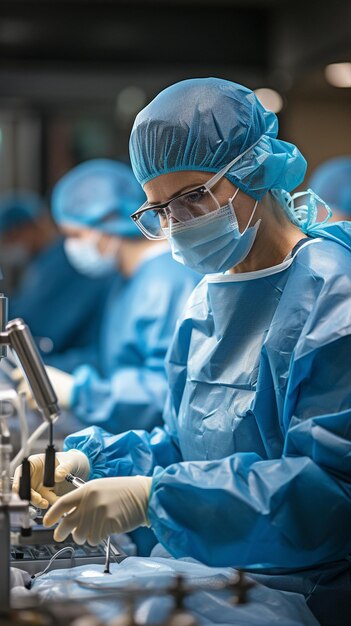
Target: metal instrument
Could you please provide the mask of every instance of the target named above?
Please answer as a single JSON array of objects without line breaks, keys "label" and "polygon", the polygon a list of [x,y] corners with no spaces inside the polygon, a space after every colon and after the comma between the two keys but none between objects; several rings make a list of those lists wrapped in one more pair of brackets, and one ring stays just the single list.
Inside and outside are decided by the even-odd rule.
[{"label": "metal instrument", "polygon": [[5,331],[0,332],[0,346],[6,349],[7,345],[13,349],[21,365],[33,394],[35,400],[39,409],[47,420],[51,422],[56,419],[60,412],[58,405],[57,397],[52,386],[42,360],[29,329],[22,319],[18,318],[7,323],[5,327]]},{"label": "metal instrument", "polygon": [[[110,567],[111,545],[111,539],[110,537],[105,541],[104,539],[102,542],[105,547],[105,552],[106,556],[105,561],[104,573],[110,573]],[[67,474],[64,479],[71,484],[76,488],[78,488],[86,484],[84,480],[71,474]]]},{"label": "metal instrument", "polygon": [[[44,484],[51,487],[54,483],[55,453],[53,442],[53,430],[52,426],[59,414],[57,399],[41,358],[28,327],[20,318],[7,322],[7,298],[0,293],[0,359],[7,355],[7,348],[11,347],[15,353],[20,363],[39,409],[50,426],[50,439],[46,454]],[[13,524],[13,516],[20,516],[19,524],[23,536],[29,536],[31,532],[31,526],[29,516],[30,478],[30,469],[27,459],[23,459],[20,495],[23,499],[12,493],[11,488],[10,462],[11,452],[10,435],[5,418],[0,421],[0,550],[1,557],[0,564],[0,613],[8,616],[10,609],[10,519]]]}]

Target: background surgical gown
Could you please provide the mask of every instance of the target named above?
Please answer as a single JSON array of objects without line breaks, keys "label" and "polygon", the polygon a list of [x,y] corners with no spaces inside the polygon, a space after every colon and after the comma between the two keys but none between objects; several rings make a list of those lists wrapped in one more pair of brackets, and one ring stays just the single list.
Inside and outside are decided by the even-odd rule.
[{"label": "background surgical gown", "polygon": [[105,302],[112,285],[120,280],[117,276],[101,277],[94,279],[84,276],[72,268],[65,255],[62,237],[42,250],[28,266],[17,292],[9,298],[9,318],[22,317],[28,325],[40,349],[45,363],[52,365],[69,372],[83,362],[96,363],[97,345]]},{"label": "background surgical gown", "polygon": [[82,423],[101,425],[113,433],[122,432],[132,427],[150,430],[156,425],[162,423],[162,416],[167,390],[167,382],[165,368],[165,358],[177,321],[183,310],[190,294],[200,278],[198,274],[174,261],[168,250],[145,257],[133,276],[124,282],[121,289],[117,284],[117,293],[112,290],[107,304],[101,329],[99,371],[89,366],[83,366],[75,370],[72,409]]},{"label": "background surgical gown", "polygon": [[113,437],[99,428],[88,429],[67,438],[66,449],[76,447],[89,455],[93,477],[144,473],[154,476],[148,513],[153,529],[161,543],[176,557],[189,555],[211,566],[232,566],[256,570],[266,574],[263,578],[269,585],[303,591],[322,624],[347,624],[350,614],[351,484],[351,228],[345,224],[321,229],[322,237],[302,245],[292,260],[272,269],[246,275],[208,276],[196,288],[176,333],[169,356],[168,369],[171,393],[165,412],[166,427],[151,432],[133,431]]}]

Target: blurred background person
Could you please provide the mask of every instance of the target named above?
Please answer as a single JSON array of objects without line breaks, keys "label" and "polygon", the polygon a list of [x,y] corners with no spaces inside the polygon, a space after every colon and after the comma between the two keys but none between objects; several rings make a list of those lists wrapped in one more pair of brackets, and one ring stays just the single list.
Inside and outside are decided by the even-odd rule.
[{"label": "blurred background person", "polygon": [[[145,202],[146,198],[130,167],[125,164],[105,159],[95,159],[79,165],[64,176],[54,188],[52,198],[53,217],[65,235],[64,248],[72,267],[87,277],[110,275],[113,271],[119,276],[107,299],[91,307],[105,305],[98,341],[97,363],[95,367],[88,363],[82,364],[70,374],[54,367],[47,368],[61,407],[68,410],[68,418],[60,429],[60,434],[66,434],[86,425],[103,427],[116,434],[131,428],[149,430],[163,423],[162,416],[168,387],[165,369],[165,358],[175,327],[190,294],[200,279],[199,274],[173,260],[168,243],[146,240],[129,215]],[[149,529],[136,529],[131,535],[140,556],[148,555],[157,540]],[[13,379],[20,380],[18,391],[28,391],[22,372],[16,369]],[[79,300],[79,291],[73,297]]]},{"label": "blurred background person", "polygon": [[[4,274],[2,288],[9,295],[15,290],[19,283],[27,262],[31,255],[31,250],[42,245],[38,241],[38,234],[33,224],[44,211],[44,199],[37,193],[27,190],[9,191],[0,195],[0,259],[2,270]],[[51,224],[54,236],[57,234],[57,229]]]},{"label": "blurred background person", "polygon": [[[103,426],[115,434],[130,428],[142,428],[149,430],[162,423],[162,414],[167,388],[164,360],[176,323],[190,294],[200,278],[199,274],[179,264],[172,259],[168,243],[146,240],[129,215],[145,202],[146,198],[130,167],[125,164],[105,159],[96,159],[81,164],[74,168],[59,181],[53,190],[52,203],[53,216],[65,235],[64,247],[70,263],[79,272],[89,277],[110,275],[113,270],[122,277],[107,299],[100,329],[97,367],[82,363],[71,375],[49,366],[48,371],[62,407],[71,410],[82,424]],[[79,292],[73,297],[80,299]]]},{"label": "blurred background person", "polygon": [[44,200],[36,193],[25,191],[13,191],[0,195],[0,210],[1,260],[6,285],[1,287],[9,296],[9,320],[19,316],[27,322],[45,361],[69,372],[81,362],[94,361],[96,338],[100,326],[104,302],[110,289],[113,275],[101,277],[86,277],[76,271],[68,261],[64,250],[63,239],[45,206]]},{"label": "blurred background person", "polygon": [[334,221],[347,220],[351,220],[351,155],[346,155],[329,159],[316,168],[312,174],[309,183],[309,187],[313,189],[330,207],[333,213],[331,220]]}]

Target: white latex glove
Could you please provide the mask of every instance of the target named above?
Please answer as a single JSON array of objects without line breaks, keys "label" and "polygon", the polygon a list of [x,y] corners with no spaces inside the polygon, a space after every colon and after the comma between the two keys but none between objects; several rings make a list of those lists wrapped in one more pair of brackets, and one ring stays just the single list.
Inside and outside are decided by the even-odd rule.
[{"label": "white latex glove", "polygon": [[[58,399],[59,405],[63,408],[70,408],[72,393],[74,382],[74,376],[52,366],[46,366],[46,370]],[[37,409],[37,406],[22,370],[19,368],[15,368],[11,376],[13,381],[17,384],[17,393],[25,393],[28,404],[32,409]]]},{"label": "white latex glove", "polygon": [[[44,474],[45,454],[37,454],[29,457],[31,472],[31,502],[36,506],[43,509],[48,508],[49,504],[53,504],[59,497],[70,492],[74,487],[64,479],[69,472],[86,481],[90,473],[90,466],[88,458],[84,453],[78,450],[73,449],[66,452],[62,452],[56,453],[55,486],[46,488],[43,484]],[[12,490],[18,493],[19,489],[19,483],[22,471],[20,465],[15,471],[13,482]]]},{"label": "white latex glove", "polygon": [[44,526],[51,526],[63,516],[63,518],[55,530],[54,539],[59,542],[65,540],[71,532],[75,542],[80,545],[87,541],[94,546],[113,533],[122,533],[130,531],[140,526],[149,526],[147,511],[152,479],[144,476],[95,479],[59,499],[46,514],[43,520]]}]

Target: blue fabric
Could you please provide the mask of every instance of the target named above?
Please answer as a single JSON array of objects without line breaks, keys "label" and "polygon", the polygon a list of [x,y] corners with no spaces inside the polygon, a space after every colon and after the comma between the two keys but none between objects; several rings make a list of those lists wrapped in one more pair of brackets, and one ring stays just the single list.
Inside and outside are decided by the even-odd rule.
[{"label": "blue fabric", "polygon": [[351,568],[349,559],[311,569],[307,572],[303,570],[292,573],[250,574],[254,579],[270,588],[285,591],[298,593],[304,595],[310,608],[323,626],[344,626],[351,622],[351,605],[350,601],[351,579]]},{"label": "blue fabric", "polygon": [[[281,206],[291,221],[301,229],[303,233],[307,234],[313,237],[315,229],[320,227],[328,222],[332,215],[332,211],[325,201],[317,195],[314,191],[310,189],[292,194],[283,189],[274,189],[271,193]],[[320,217],[320,209],[325,213]],[[305,199],[303,202],[301,198]]]},{"label": "blue fabric", "polygon": [[17,228],[26,223],[31,221],[35,221],[44,210],[44,201],[39,195],[34,192],[25,190],[20,190],[18,191],[11,191],[0,195],[0,232],[5,233],[10,230]]},{"label": "blue fabric", "polygon": [[69,435],[64,442],[64,451],[74,448],[83,451],[89,459],[91,470],[89,479],[118,476],[139,475],[152,475],[155,467],[160,466],[165,467],[182,461],[181,452],[176,438],[166,425],[164,428],[155,427],[150,433],[144,430],[132,430],[114,435],[97,426],[93,426]]},{"label": "blue fabric", "polygon": [[[322,624],[343,625],[351,620],[351,615],[345,619],[341,608],[347,601],[341,602],[334,588],[349,589],[343,580],[350,577],[350,563],[346,557],[351,551],[349,524],[351,516],[351,398],[350,371],[351,331],[351,226],[343,223],[322,227],[324,238],[300,247],[290,266],[278,273],[235,282],[222,277],[218,282],[208,277],[196,287],[170,349],[168,368],[171,392],[165,412],[166,426],[149,434],[133,431],[114,437],[96,429],[71,436],[66,441],[66,448],[77,447],[89,455],[93,476],[146,473],[154,477],[148,512],[152,527],[161,543],[176,557],[189,555],[211,566],[233,566],[274,573],[305,569],[302,575],[311,605],[320,586],[308,584],[320,569],[324,579],[324,593],[331,586],[329,597],[317,615]],[[342,580],[335,573],[335,567],[340,568]],[[297,578],[293,576],[290,580],[293,589]]]},{"label": "blue fabric", "polygon": [[[301,249],[289,269],[266,278],[239,282],[202,282],[196,291],[188,315],[184,319],[170,357],[170,383],[179,444],[185,463],[157,472],[149,512],[156,534],[175,555],[187,553],[206,562],[259,568],[276,567],[303,567],[344,558],[351,548],[346,522],[351,512],[351,420],[351,397],[349,355],[351,344],[351,257],[349,251],[332,241],[317,241]],[[219,508],[227,520],[217,534]],[[188,331],[188,341],[180,333]]]},{"label": "blue fabric", "polygon": [[256,145],[227,172],[226,176],[231,182],[259,201],[268,190],[276,188],[291,191],[303,181],[306,169],[306,161],[294,145],[277,139],[278,123],[276,115],[263,107],[252,91],[238,84],[217,78],[201,78],[182,81],[167,88],[137,115],[130,137],[130,157],[135,176],[142,185],[162,174],[185,170],[217,172],[250,146]]},{"label": "blue fabric", "polygon": [[[145,597],[136,597],[136,619],[139,624],[160,624],[171,623],[170,616],[175,601],[169,595],[165,597],[159,594],[165,587],[175,582],[175,577],[181,575],[189,586],[200,587],[202,591],[191,595],[185,599],[184,606],[195,622],[202,626],[293,626],[319,626],[306,606],[303,596],[269,589],[258,584],[249,591],[247,604],[236,606],[233,601],[234,595],[229,591],[212,591],[214,586],[233,579],[234,571],[230,569],[209,568],[190,559],[178,560],[162,557],[145,559],[137,557],[129,557],[119,564],[111,563],[111,575],[103,575],[103,565],[88,565],[65,569],[53,570],[36,579],[33,584],[33,592],[39,595],[41,602],[47,604],[56,601],[64,601],[68,598],[80,599],[103,623],[112,621],[126,610],[125,603],[116,594],[112,594],[111,599],[106,598],[106,590],[115,588],[116,592],[131,585],[150,590],[150,594]],[[86,588],[84,584],[93,584],[95,589]],[[105,598],[98,598],[98,594],[105,593]]]},{"label": "blue fabric", "polygon": [[95,159],[83,163],[70,170],[54,187],[52,197],[52,210],[55,221],[60,225],[71,225],[79,228],[90,227],[108,233],[130,238],[140,237],[141,233],[134,223],[130,218],[130,214],[139,208],[145,201],[145,195],[136,180],[130,167],[123,163],[106,159]]},{"label": "blue fabric", "polygon": [[248,256],[255,240],[260,222],[259,219],[253,227],[248,226],[242,234],[240,231],[232,202],[206,215],[198,217],[186,224],[171,224],[169,231],[169,239],[173,256],[177,261],[203,274],[224,272],[235,266]]},{"label": "blue fabric", "polygon": [[41,251],[28,266],[17,291],[9,300],[9,318],[22,317],[28,325],[41,350],[44,362],[70,372],[82,362],[96,363],[96,345],[102,319],[104,303],[114,282],[120,283],[120,279],[108,277],[92,279],[79,274],[71,267],[64,253],[63,241],[60,237],[56,242]]},{"label": "blue fabric", "polygon": [[105,312],[101,328],[99,371],[89,366],[83,366],[74,371],[75,381],[73,393],[73,410],[83,424],[94,424],[102,426],[114,433],[122,432],[133,427],[144,428],[149,431],[156,425],[162,423],[162,415],[167,389],[167,382],[164,364],[165,358],[177,320],[183,310],[188,297],[200,278],[199,274],[181,266],[173,260],[168,251],[144,261],[131,278],[125,281],[123,286],[116,295],[112,290]]},{"label": "blue fabric", "polygon": [[351,216],[351,156],[347,155],[331,159],[323,163],[315,169],[309,181],[309,186],[333,208],[345,214],[345,216]]}]

